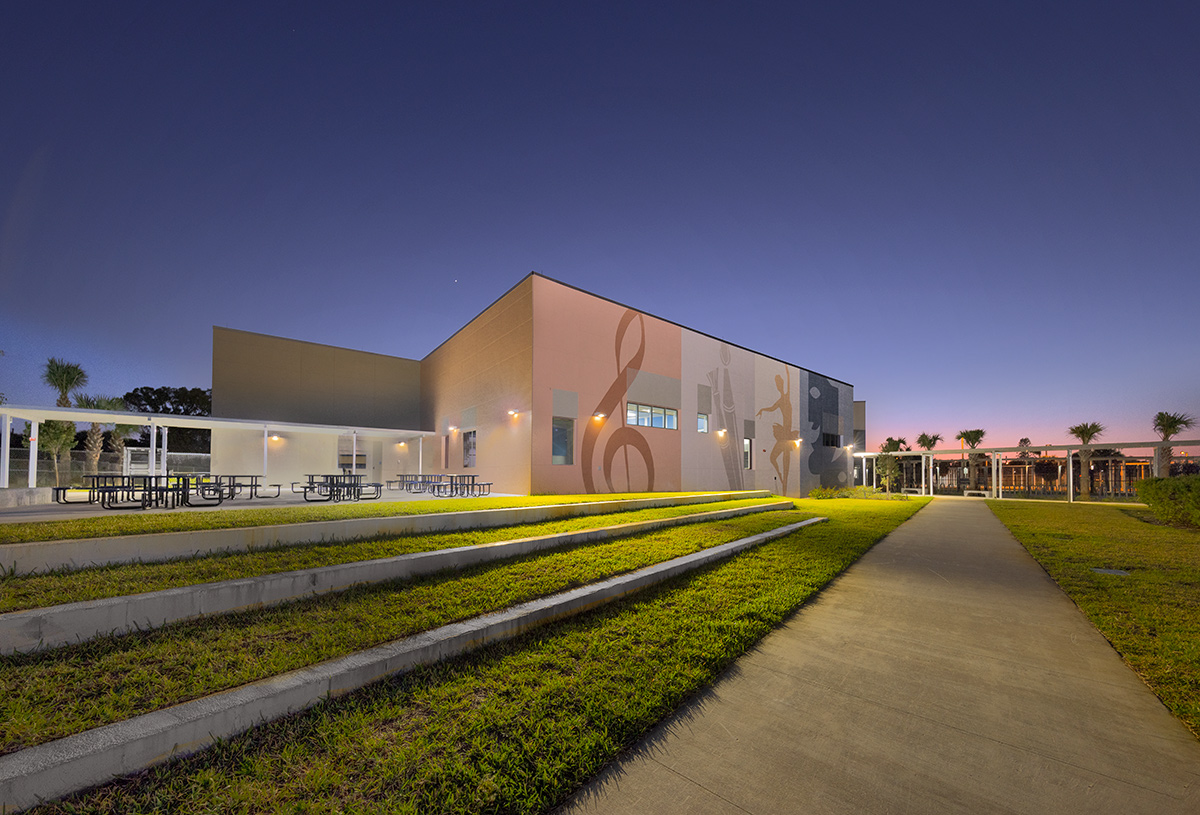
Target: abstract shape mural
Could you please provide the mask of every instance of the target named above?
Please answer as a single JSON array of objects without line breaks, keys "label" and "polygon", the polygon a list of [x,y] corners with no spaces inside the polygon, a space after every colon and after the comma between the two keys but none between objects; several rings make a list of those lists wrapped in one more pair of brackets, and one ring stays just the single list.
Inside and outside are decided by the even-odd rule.
[{"label": "abstract shape mural", "polygon": [[[581,465],[585,492],[596,493],[593,465],[595,449],[608,422],[619,419],[622,425],[610,434],[604,446],[602,457],[602,470],[609,492],[624,491],[653,491],[655,470],[653,456],[649,443],[639,431],[625,424],[625,411],[621,408],[630,383],[640,369],[645,355],[646,335],[644,315],[628,308],[619,321],[614,339],[617,375],[593,411],[593,415],[603,415],[603,421],[587,420],[581,447]],[[626,365],[621,364],[621,350],[627,332],[636,320],[640,333],[636,349]],[[635,486],[632,482],[629,453],[630,449],[641,455],[646,471],[646,484]],[[613,485],[613,463],[618,453],[623,455],[627,483],[619,490]]]},{"label": "abstract shape mural", "polygon": [[[809,374],[810,381],[808,420],[816,435],[817,442],[813,445],[808,459],[810,472],[820,477],[820,484],[824,487],[840,487],[846,484],[846,474],[844,465],[836,463],[841,459],[844,452],[840,446],[828,446],[820,436],[822,429],[826,433],[835,433],[838,428],[840,396],[838,387],[825,377],[815,374]],[[827,417],[833,421],[826,422]]]}]

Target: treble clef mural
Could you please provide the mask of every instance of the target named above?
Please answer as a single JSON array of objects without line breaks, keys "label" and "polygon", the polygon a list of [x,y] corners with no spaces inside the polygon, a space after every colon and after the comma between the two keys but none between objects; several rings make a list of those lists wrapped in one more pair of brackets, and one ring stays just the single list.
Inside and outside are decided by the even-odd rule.
[{"label": "treble clef mural", "polygon": [[[587,493],[596,493],[593,463],[596,446],[609,421],[619,420],[622,424],[609,435],[603,450],[602,470],[609,492],[616,491],[612,479],[612,465],[618,453],[623,455],[627,482],[622,491],[634,491],[630,466],[630,448],[641,456],[646,469],[645,491],[654,491],[654,462],[649,443],[640,432],[624,424],[625,416],[622,403],[631,379],[630,373],[640,371],[645,354],[646,332],[643,315],[628,308],[618,323],[614,344],[617,372],[617,376],[594,409],[594,414],[604,414],[605,421],[588,421],[583,436],[581,452],[581,462],[584,487]],[[626,334],[636,320],[639,333],[637,348],[625,366],[621,364],[621,350]]]}]

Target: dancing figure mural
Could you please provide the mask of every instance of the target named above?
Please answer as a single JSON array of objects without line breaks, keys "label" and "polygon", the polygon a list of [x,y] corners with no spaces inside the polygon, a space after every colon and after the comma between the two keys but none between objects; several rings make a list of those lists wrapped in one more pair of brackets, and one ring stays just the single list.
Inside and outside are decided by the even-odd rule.
[{"label": "dancing figure mural", "polygon": [[[772,430],[775,441],[769,459],[779,478],[782,486],[782,495],[788,495],[788,483],[791,465],[791,456],[798,437],[793,428],[793,412],[791,396],[792,386],[790,372],[785,366],[786,383],[784,377],[776,375],[775,381],[780,397],[771,405],[757,411],[756,418],[767,412],[780,411],[780,421],[773,424]],[[782,467],[779,465],[782,458]]]}]

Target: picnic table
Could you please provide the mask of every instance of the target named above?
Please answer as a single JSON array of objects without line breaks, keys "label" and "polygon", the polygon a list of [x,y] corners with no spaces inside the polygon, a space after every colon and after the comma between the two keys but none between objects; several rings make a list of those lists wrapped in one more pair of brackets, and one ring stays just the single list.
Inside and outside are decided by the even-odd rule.
[{"label": "picnic table", "polygon": [[292,482],[292,491],[302,493],[305,500],[311,502],[325,502],[356,501],[366,499],[376,499],[381,497],[383,485],[376,483],[364,483],[365,475],[340,473],[338,474],[305,474],[306,482]]},{"label": "picnic table", "polygon": [[403,489],[411,494],[428,493],[437,497],[477,497],[490,494],[492,482],[479,482],[477,474],[398,474],[396,479],[387,481],[388,489]]}]

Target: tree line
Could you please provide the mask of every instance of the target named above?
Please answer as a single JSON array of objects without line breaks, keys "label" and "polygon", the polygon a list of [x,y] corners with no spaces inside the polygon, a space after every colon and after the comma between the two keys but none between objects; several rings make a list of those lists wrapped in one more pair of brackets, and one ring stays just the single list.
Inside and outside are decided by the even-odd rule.
[{"label": "tree line", "polygon": [[[87,372],[78,364],[51,357],[44,367],[41,380],[56,392],[56,406],[83,410],[134,411],[161,414],[199,416],[211,416],[211,389],[140,386],[120,397],[82,392],[89,383]],[[39,425],[38,448],[51,454],[55,470],[55,483],[60,485],[72,449],[85,452],[86,472],[98,473],[100,455],[106,449],[123,456],[125,446],[149,446],[149,428],[113,423],[92,422],[85,431],[78,431],[76,423],[67,421],[45,421]],[[176,452],[209,452],[210,430],[189,428],[172,428],[169,437],[169,449]],[[22,437],[22,445],[29,447],[31,427],[27,426]],[[137,442],[130,440],[137,433]]]}]

